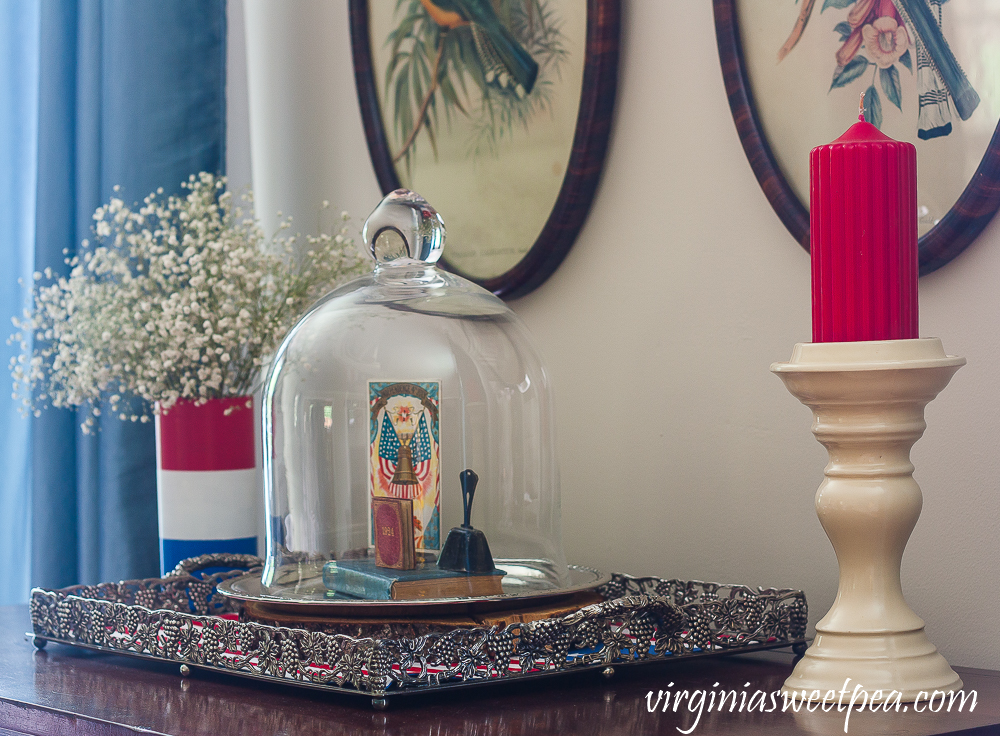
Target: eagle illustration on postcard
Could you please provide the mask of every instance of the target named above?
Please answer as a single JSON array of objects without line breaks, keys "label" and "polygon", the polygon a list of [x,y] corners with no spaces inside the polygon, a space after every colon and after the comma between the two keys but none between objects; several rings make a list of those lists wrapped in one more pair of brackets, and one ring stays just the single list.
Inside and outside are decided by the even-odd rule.
[{"label": "eagle illustration on postcard", "polygon": [[[370,429],[369,464],[369,482],[370,498],[385,497],[412,499],[415,548],[424,551],[440,551],[440,475],[439,416],[440,382],[401,382],[369,381]],[[370,542],[374,545],[374,538],[370,533]]]}]

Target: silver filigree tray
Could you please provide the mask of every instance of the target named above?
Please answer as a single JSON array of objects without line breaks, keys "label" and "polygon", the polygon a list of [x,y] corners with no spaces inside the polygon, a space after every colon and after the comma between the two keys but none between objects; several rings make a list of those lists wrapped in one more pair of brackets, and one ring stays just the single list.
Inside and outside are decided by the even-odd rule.
[{"label": "silver filigree tray", "polygon": [[789,589],[754,589],[744,586],[612,574],[611,580],[596,590],[604,600],[562,616],[523,623],[457,629],[411,637],[364,638],[256,623],[240,618],[240,600],[218,594],[218,583],[246,574],[246,568],[259,566],[260,558],[238,555],[213,555],[184,561],[166,577],[54,590],[33,589],[30,606],[33,642],[40,648],[49,641],[101,651],[179,664],[182,675],[199,668],[279,683],[371,697],[374,707],[385,707],[389,697],[555,675],[589,669],[605,670],[635,663],[737,653],[790,646],[803,650],[808,607],[803,592]]}]

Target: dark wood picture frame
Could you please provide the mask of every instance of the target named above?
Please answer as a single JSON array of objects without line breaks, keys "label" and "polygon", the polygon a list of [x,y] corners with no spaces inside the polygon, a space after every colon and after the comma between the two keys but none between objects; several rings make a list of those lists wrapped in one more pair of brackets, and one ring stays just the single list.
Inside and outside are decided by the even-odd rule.
[{"label": "dark wood picture frame", "polygon": [[[744,61],[735,0],[713,0],[717,41],[727,97],[740,139],[754,173],[767,198],[783,223],[804,249],[809,250],[809,211],[792,189],[776,161],[758,117]],[[920,276],[933,272],[953,259],[975,240],[1000,207],[1000,124],[998,124],[985,154],[972,178],[951,210],[919,240]]]},{"label": "dark wood picture frame", "polygon": [[[444,267],[477,283],[502,298],[510,299],[522,296],[534,290],[552,274],[566,256],[586,218],[600,178],[609,139],[617,85],[621,13],[619,0],[587,0],[587,24],[582,91],[571,155],[557,200],[538,238],[521,260],[504,274],[486,279],[477,279],[463,273],[442,257]],[[349,0],[351,41],[356,85],[369,150],[380,188],[385,194],[400,187],[400,181],[395,168],[383,125],[373,67],[369,29],[368,0]]]}]

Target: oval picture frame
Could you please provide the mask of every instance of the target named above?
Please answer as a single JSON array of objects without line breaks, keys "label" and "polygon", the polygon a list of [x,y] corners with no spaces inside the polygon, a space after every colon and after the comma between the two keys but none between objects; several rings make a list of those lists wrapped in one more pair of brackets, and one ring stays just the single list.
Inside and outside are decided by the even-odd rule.
[{"label": "oval picture frame", "polygon": [[[803,248],[809,250],[809,211],[793,190],[777,162],[760,121],[754,100],[744,59],[737,10],[737,0],[713,0],[717,42],[727,98],[741,142],[752,169],[766,197],[785,226]],[[1000,207],[1000,122],[979,165],[954,205],[918,242],[920,275],[931,273],[952,260],[974,241]]]},{"label": "oval picture frame", "polygon": [[[502,298],[511,299],[526,295],[544,282],[565,258],[586,218],[598,184],[606,155],[617,86],[620,28],[620,0],[587,0],[586,33],[582,88],[571,152],[556,202],[535,241],[515,265],[505,272],[486,278],[477,278],[465,273],[442,256],[440,265],[476,283]],[[385,195],[401,186],[386,135],[376,83],[370,37],[369,0],[349,0],[351,42],[356,86],[369,152],[380,188]]]}]

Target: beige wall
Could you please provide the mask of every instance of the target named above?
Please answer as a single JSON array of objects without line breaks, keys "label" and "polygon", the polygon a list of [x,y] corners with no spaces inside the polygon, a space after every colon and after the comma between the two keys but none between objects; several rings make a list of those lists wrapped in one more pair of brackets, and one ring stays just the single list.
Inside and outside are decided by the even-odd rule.
[{"label": "beige wall", "polygon": [[[724,94],[709,1],[625,0],[619,98],[606,170],[589,218],[566,261],[540,289],[510,305],[526,320],[543,348],[556,389],[566,548],[571,562],[639,574],[802,588],[811,603],[813,623],[831,605],[836,589],[836,559],[812,508],[826,455],[809,433],[810,415],[767,370],[771,362],[788,359],[794,342],[810,339],[809,258],[784,229],[758,187],[740,145]],[[929,428],[912,453],[926,502],[903,563],[904,590],[911,605],[926,621],[931,638],[953,664],[1000,668],[997,627],[1000,587],[996,533],[1000,508],[996,477],[1000,389],[997,382],[1000,258],[1000,222],[994,222],[958,261],[921,280],[921,335],[941,337],[947,349],[970,360],[927,411]],[[301,0],[292,4],[245,0],[253,174],[262,214],[282,209],[308,224],[322,198],[362,219],[380,197],[367,154],[354,92],[345,0]]]}]

